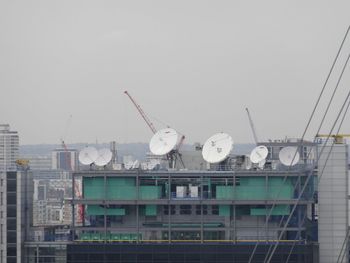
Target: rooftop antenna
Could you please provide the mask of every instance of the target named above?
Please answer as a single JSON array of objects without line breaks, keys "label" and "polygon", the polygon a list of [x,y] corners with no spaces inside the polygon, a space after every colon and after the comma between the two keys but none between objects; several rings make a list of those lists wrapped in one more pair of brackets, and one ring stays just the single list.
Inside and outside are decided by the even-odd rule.
[{"label": "rooftop antenna", "polygon": [[[170,133],[171,135],[175,131],[176,135],[176,141],[175,145],[171,148],[169,152],[166,153],[166,156],[169,162],[169,167],[171,168],[175,168],[176,166],[177,160],[179,159],[184,169],[186,167],[185,166],[180,153],[179,150],[181,146],[182,146],[186,136],[182,135],[182,136],[178,144],[177,142],[178,138],[177,136],[177,132],[173,129],[171,129],[168,125],[167,129],[159,130],[158,132],[151,121],[142,109],[141,107],[135,100],[128,92],[129,91],[124,91],[124,92],[129,98],[136,108],[154,135],[151,140],[150,145],[150,149],[153,154],[158,155],[164,155],[162,154],[157,154],[152,151],[151,146],[151,142],[154,150],[158,152],[162,150],[160,149],[166,147],[160,143],[159,142],[160,138],[165,135],[164,132]],[[152,141],[155,136],[154,142],[152,142]],[[155,145],[152,144],[155,143]]]},{"label": "rooftop antenna", "polygon": [[299,152],[297,147],[288,146],[283,148],[282,148],[279,153],[279,159],[282,164],[286,166],[293,166],[297,164],[299,162],[300,156]]},{"label": "rooftop antenna", "polygon": [[159,156],[166,155],[169,162],[169,167],[174,169],[175,167],[176,169],[176,165],[178,158],[181,162],[184,168],[184,164],[182,160],[181,156],[179,152],[179,148],[181,145],[183,141],[184,136],[182,136],[179,143],[178,142],[179,134],[174,129],[170,128],[164,128],[166,129],[159,130],[152,138],[149,144],[150,150],[153,154]]},{"label": "rooftop antenna", "polygon": [[118,160],[118,154],[116,145],[116,141],[112,141],[110,144],[110,149],[112,153],[112,164],[117,164]]},{"label": "rooftop antenna", "polygon": [[98,151],[98,156],[95,161],[94,160],[95,165],[100,166],[104,166],[108,164],[112,159],[112,155],[113,155],[110,149],[106,148],[103,148]]},{"label": "rooftop antenna", "polygon": [[256,145],[258,144],[258,140],[256,132],[253,121],[252,120],[248,107],[247,109],[246,107],[246,111],[248,116],[249,121],[252,131],[254,139]]},{"label": "rooftop antenna", "polygon": [[220,133],[215,134],[208,139],[207,140],[203,146],[202,153],[202,155],[205,161],[212,164],[219,163],[224,161],[227,159],[233,148],[233,140],[231,136],[225,133],[222,132]]},{"label": "rooftop antenna", "polygon": [[79,153],[79,160],[81,164],[86,165],[91,165],[95,162],[98,157],[98,153],[95,147],[87,146],[89,147],[86,147],[82,150]]},{"label": "rooftop antenna", "polygon": [[268,150],[266,146],[262,145],[255,147],[252,151],[250,155],[250,161],[255,164],[260,164],[261,166],[263,162],[265,164],[266,159],[268,155]]}]

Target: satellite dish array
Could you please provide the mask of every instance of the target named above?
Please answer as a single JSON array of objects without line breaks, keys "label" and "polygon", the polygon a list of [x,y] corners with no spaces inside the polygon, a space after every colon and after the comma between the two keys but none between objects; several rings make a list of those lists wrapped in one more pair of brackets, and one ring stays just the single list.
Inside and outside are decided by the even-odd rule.
[{"label": "satellite dish array", "polygon": [[[225,162],[228,158],[233,148],[234,143],[232,137],[224,132],[214,134],[203,144],[202,153],[204,160],[210,164],[216,164]],[[171,128],[167,128],[158,131],[152,138],[149,144],[150,151],[155,155],[160,156],[167,155],[175,150],[179,137],[177,132]],[[80,151],[79,156],[79,161],[84,165],[89,165],[93,164],[102,167],[108,164],[112,159],[112,152],[107,148],[103,148],[99,150],[93,147],[89,146]],[[300,156],[297,147],[288,146],[281,149],[279,153],[279,159],[282,164],[286,166],[294,166],[299,162]],[[263,170],[268,154],[268,147],[261,145],[254,148],[249,156],[251,163]],[[125,164],[125,169],[136,169],[140,167],[140,163],[136,160]],[[152,169],[159,163],[150,163],[148,169]]]},{"label": "satellite dish array", "polygon": [[112,152],[107,148],[103,148],[99,150],[98,150],[94,147],[88,146],[79,152],[79,160],[81,164],[86,165],[90,165],[95,164],[96,166],[100,166],[102,167],[108,164],[112,159]]},{"label": "satellite dish array", "polygon": [[[205,161],[211,164],[221,163],[227,160],[233,148],[233,140],[231,136],[225,133],[217,133],[208,139],[205,143],[202,150],[202,155]],[[286,166],[293,166],[299,163],[300,157],[297,147],[288,146],[281,149],[279,153],[279,159],[282,164]],[[254,148],[249,156],[250,162],[260,169],[264,169],[266,163],[266,159],[268,155],[268,149],[265,145],[261,145]]]}]

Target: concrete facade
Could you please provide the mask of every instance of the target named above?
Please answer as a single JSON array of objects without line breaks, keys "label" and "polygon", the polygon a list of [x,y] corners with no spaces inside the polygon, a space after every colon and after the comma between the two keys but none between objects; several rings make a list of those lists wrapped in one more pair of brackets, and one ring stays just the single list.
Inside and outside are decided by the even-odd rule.
[{"label": "concrete facade", "polygon": [[[348,262],[348,249],[347,244],[344,245],[348,229],[348,175],[347,162],[348,150],[347,145],[341,144],[334,144],[333,147],[330,145],[325,146],[324,151],[320,155],[318,167],[318,176],[319,180],[318,191],[318,230],[320,254],[320,263],[333,263],[337,262],[344,244],[343,255],[345,251],[344,259],[340,262]],[[322,146],[320,144],[319,151],[321,151]]]}]

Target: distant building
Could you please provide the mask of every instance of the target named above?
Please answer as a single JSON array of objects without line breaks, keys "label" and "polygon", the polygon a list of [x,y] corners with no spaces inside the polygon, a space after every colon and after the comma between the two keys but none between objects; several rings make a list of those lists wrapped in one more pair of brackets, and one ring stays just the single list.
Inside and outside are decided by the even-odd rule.
[{"label": "distant building", "polygon": [[72,184],[70,179],[56,179],[40,180],[34,179],[33,221],[33,224],[35,227],[40,226],[52,226],[61,224],[66,222],[66,223],[70,224],[72,211],[71,205],[65,202],[65,199],[71,197],[72,189]]},{"label": "distant building", "polygon": [[33,183],[31,173],[27,170],[23,170],[19,171],[7,171],[0,172],[1,183],[0,190],[1,197],[0,204],[0,263],[12,263],[23,262],[24,242],[29,234],[29,229],[32,224],[31,215],[32,211]]},{"label": "distant building", "polygon": [[19,155],[19,139],[17,131],[12,131],[10,130],[10,126],[7,124],[0,124],[0,171],[8,171],[10,170],[15,171],[16,169],[16,160],[18,159]]},{"label": "distant building", "polygon": [[30,169],[33,171],[39,171],[48,170],[52,169],[52,157],[50,156],[24,156],[22,157],[28,160],[29,160]]},{"label": "distant building", "polygon": [[70,171],[74,171],[78,169],[78,151],[75,149],[55,149],[52,153],[52,169]]}]

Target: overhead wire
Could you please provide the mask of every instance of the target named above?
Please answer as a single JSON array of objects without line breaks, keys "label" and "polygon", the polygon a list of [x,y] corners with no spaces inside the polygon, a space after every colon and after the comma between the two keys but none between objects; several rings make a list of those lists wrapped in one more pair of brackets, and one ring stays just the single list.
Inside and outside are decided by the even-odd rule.
[{"label": "overhead wire", "polygon": [[[294,204],[289,216],[280,234],[276,243],[273,247],[271,253],[264,262],[269,263],[272,259],[273,256],[286,229],[295,210],[297,205],[298,205],[300,198],[301,198],[312,175],[312,173],[310,173],[307,178],[295,204]],[[344,111],[345,116],[344,114],[342,121],[344,119],[347,112],[345,112],[344,109],[348,102],[350,95],[350,89],[335,120],[330,131],[326,141],[323,145],[323,147],[326,147],[328,139],[329,139],[331,134],[332,134],[335,127],[338,122],[340,117]],[[324,166],[325,167],[327,163],[333,148],[335,141],[333,141],[330,151],[328,153]],[[340,123],[338,128],[337,135],[338,135],[343,123]],[[317,164],[320,159],[321,155],[321,154],[320,154],[317,159]]]},{"label": "overhead wire", "polygon": [[[337,90],[338,90],[339,85],[343,77],[343,75],[348,64],[350,58],[350,54],[349,54],[342,69],[341,73],[339,77],[335,88],[334,89],[331,97],[326,108],[326,110],[322,118],[322,120],[320,124],[316,133],[318,135],[324,123],[324,121],[329,111],[330,107],[332,103]],[[333,128],[329,135],[328,133],[327,139],[325,143],[321,149],[319,156],[321,156],[330,137],[333,131]],[[278,226],[281,227],[282,224],[285,217],[285,215],[283,215]],[[323,174],[325,167],[324,165],[322,172],[321,172],[319,178],[318,176],[318,181],[320,181],[320,177],[321,179]],[[299,177],[294,187],[294,192],[300,180],[300,178]],[[308,159],[310,154],[311,154],[312,149],[310,149],[310,151],[307,155],[307,159]],[[271,250],[272,245],[269,246],[268,255],[270,252],[270,248]],[[333,149],[333,148],[334,147],[330,148]],[[342,121],[341,124],[342,126]]]},{"label": "overhead wire", "polygon": [[[325,81],[323,85],[320,93],[317,99],[313,109],[303,133],[301,138],[301,142],[303,141],[308,130],[312,120],[318,107],[325,90],[326,87],[333,72],[335,66],[337,62],[342,49],[347,38],[350,30],[350,25],[349,25],[343,38],[340,46],[334,59],[332,64]],[[279,192],[278,190],[277,196],[272,205],[268,214],[266,221],[266,225],[267,225],[271,216],[273,210],[277,201],[277,199],[281,192],[282,187],[285,183],[287,178],[287,174],[283,179]],[[253,259],[257,249],[259,243],[257,242],[254,247],[250,257],[248,263],[251,263]],[[292,162],[293,162],[296,156],[297,152],[297,150],[293,158]]]}]

